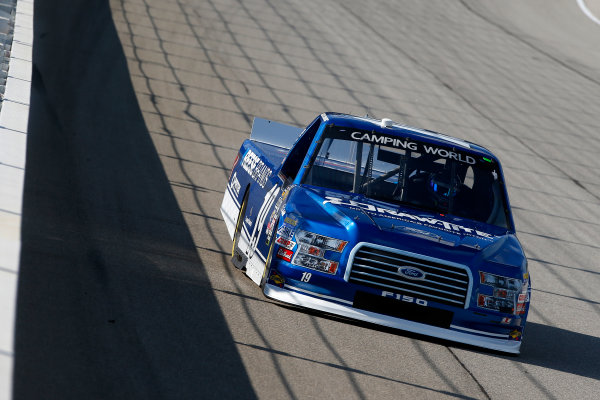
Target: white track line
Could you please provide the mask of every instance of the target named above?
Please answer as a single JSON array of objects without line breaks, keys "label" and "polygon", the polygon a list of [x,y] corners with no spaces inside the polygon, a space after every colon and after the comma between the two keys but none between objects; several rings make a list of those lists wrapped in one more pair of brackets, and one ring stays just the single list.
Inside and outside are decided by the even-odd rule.
[{"label": "white track line", "polygon": [[590,19],[597,24],[600,25],[600,19],[593,14],[589,9],[585,3],[584,0],[577,0],[577,3],[584,14]]},{"label": "white track line", "polygon": [[0,114],[0,400],[8,400],[12,398],[12,382],[14,359],[14,325],[16,313],[17,284],[19,270],[22,202],[25,168],[25,159],[31,83],[33,36],[33,0],[17,0],[14,32],[6,86]]}]

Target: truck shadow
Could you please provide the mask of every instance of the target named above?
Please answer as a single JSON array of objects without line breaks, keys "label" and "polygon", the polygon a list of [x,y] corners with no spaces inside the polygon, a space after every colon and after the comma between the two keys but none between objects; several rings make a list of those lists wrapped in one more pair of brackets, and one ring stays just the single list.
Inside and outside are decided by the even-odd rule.
[{"label": "truck shadow", "polygon": [[256,397],[231,334],[145,124],[130,79],[126,59],[111,16],[108,0],[47,0],[35,2],[33,72],[22,224],[22,246],[17,303],[13,384],[15,399],[50,398],[58,399],[117,398],[223,398]]},{"label": "truck shadow", "polygon": [[600,338],[563,329],[532,322],[528,322],[525,331],[525,338],[521,350],[521,355],[515,361],[525,364],[529,364],[590,378],[595,379],[600,379]]},{"label": "truck shadow", "polygon": [[520,355],[508,355],[504,353],[488,350],[477,347],[435,338],[396,329],[384,327],[369,323],[347,319],[333,315],[326,315],[322,313],[285,304],[277,303],[279,306],[317,317],[330,319],[349,324],[392,334],[399,335],[446,346],[450,348],[459,348],[510,360],[516,363],[533,365],[594,379],[600,379],[600,371],[597,367],[600,363],[600,338],[563,329],[532,322],[527,323]]}]

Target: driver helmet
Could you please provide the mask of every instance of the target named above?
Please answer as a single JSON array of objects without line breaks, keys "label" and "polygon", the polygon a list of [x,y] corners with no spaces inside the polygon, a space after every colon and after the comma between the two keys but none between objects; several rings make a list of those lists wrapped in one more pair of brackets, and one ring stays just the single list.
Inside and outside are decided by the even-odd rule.
[{"label": "driver helmet", "polygon": [[453,182],[453,180],[450,172],[445,170],[439,172],[430,174],[428,180],[428,189],[438,200],[443,201],[447,201],[451,198],[456,196],[459,191],[459,186],[460,181],[457,175]]}]

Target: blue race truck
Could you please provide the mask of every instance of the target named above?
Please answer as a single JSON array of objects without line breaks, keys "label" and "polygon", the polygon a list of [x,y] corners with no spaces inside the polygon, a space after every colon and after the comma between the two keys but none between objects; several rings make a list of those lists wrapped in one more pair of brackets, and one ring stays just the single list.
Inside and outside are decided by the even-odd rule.
[{"label": "blue race truck", "polygon": [[516,234],[500,163],[490,151],[478,145],[438,133],[397,124],[388,119],[379,120],[335,113],[322,113],[304,129],[255,118],[250,139],[243,142],[235,160],[220,209],[232,241],[232,262],[258,285],[266,296],[279,301],[328,313],[435,337],[509,353],[519,353],[529,305],[531,287],[526,258]]}]

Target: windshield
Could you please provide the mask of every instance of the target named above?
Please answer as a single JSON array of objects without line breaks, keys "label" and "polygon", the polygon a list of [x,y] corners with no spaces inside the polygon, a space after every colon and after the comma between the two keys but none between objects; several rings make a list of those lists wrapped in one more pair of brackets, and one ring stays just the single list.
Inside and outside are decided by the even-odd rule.
[{"label": "windshield", "polygon": [[509,229],[509,225],[501,179],[496,161],[455,148],[444,147],[414,140],[338,127],[328,127],[316,156],[302,183],[322,187],[355,193],[377,200],[474,220]]}]

